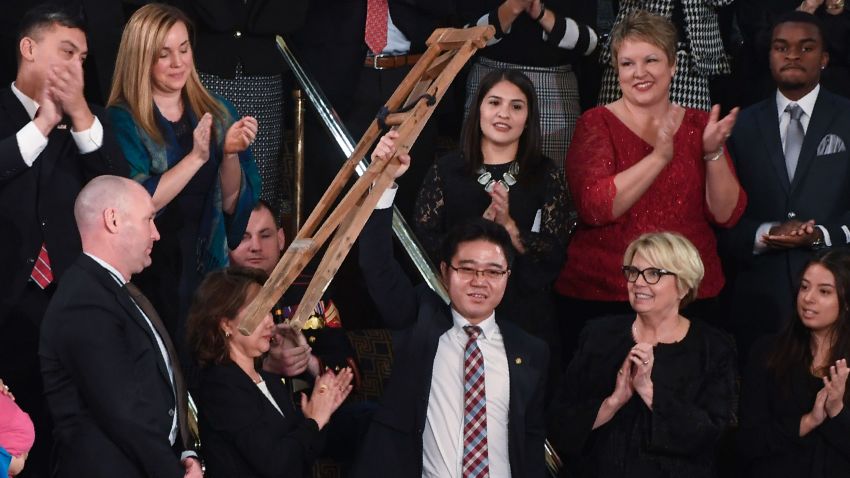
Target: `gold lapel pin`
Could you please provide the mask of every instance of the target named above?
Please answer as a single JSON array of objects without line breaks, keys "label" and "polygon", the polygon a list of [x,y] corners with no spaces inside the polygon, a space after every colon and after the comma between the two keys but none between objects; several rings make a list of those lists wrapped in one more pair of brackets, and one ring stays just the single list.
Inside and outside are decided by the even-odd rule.
[{"label": "gold lapel pin", "polygon": [[521,365],[523,361],[521,357],[516,357],[515,360],[515,364],[520,365]]}]

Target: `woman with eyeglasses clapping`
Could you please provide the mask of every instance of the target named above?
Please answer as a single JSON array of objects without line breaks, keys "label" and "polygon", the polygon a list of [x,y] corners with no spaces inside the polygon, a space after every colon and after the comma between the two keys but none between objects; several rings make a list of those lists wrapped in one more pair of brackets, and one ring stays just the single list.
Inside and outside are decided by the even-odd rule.
[{"label": "woman with eyeglasses clapping", "polygon": [[577,350],[552,405],[549,435],[551,441],[576,477],[665,477],[676,476],[705,477],[716,476],[714,465],[714,448],[722,434],[734,421],[737,398],[735,351],[731,339],[705,323],[682,316],[679,310],[695,298],[704,273],[704,266],[694,245],[681,235],[666,232],[645,234],[629,245],[624,257],[622,270],[633,314],[612,316],[591,322],[582,333]]}]

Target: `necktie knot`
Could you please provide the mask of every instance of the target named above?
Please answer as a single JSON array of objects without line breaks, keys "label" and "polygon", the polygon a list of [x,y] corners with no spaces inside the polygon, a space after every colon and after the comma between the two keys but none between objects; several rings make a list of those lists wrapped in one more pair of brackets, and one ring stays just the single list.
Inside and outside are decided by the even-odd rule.
[{"label": "necktie knot", "polygon": [[463,327],[464,330],[467,334],[471,340],[476,340],[481,333],[482,333],[482,329],[478,326],[476,326],[469,325]]},{"label": "necktie knot", "polygon": [[804,112],[799,105],[794,103],[790,103],[784,110],[789,113],[791,119],[796,121],[800,120]]}]

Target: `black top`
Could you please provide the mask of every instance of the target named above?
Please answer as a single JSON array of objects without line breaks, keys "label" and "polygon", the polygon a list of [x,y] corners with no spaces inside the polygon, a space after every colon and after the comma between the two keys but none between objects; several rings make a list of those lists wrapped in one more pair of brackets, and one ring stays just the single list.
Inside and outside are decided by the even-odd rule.
[{"label": "black top", "polygon": [[[529,312],[527,308],[533,295],[548,293],[548,289],[556,277],[562,264],[568,235],[566,195],[562,178],[548,157],[536,178],[525,178],[519,173],[517,183],[509,189],[510,214],[517,224],[526,253],[517,256],[513,265],[505,297],[499,309],[510,320],[525,322],[529,316],[546,313],[539,310]],[[480,217],[491,203],[490,196],[477,181],[478,175],[467,171],[465,162],[458,151],[436,159],[422,183],[415,209],[414,230],[434,263],[439,265],[441,243],[447,232],[456,225],[474,217]],[[498,181],[513,163],[483,166]],[[532,232],[539,211],[539,227]]]},{"label": "black top", "polygon": [[[501,38],[499,42],[480,50],[479,54],[484,57],[499,61],[538,67],[547,67],[572,63],[581,58],[588,45],[589,38],[588,25],[594,23],[595,9],[581,1],[563,0],[550,0],[545,3],[545,7],[556,15],[555,27],[544,37],[545,30],[526,13],[521,13],[512,24],[509,33],[503,34],[498,23],[496,10],[505,1],[501,0],[466,0],[459,7],[461,17],[465,22],[475,24],[483,15],[490,14],[490,22],[497,28],[497,37]],[[570,50],[558,47],[558,44],[564,36],[567,17],[572,18],[579,25],[580,39],[576,49]]]},{"label": "black top", "polygon": [[822,379],[814,376],[802,365],[787,372],[786,380],[778,380],[772,371],[767,368],[767,358],[776,345],[776,337],[766,337],[754,345],[745,373],[741,398],[741,418],[738,436],[738,448],[749,468],[745,476],[754,477],[801,477],[818,478],[850,476],[850,413],[845,403],[843,411],[833,418],[829,418],[804,437],[798,437],[801,417],[812,410],[817,392],[823,387]]},{"label": "black top", "polygon": [[579,477],[714,477],[714,447],[722,432],[734,423],[737,400],[736,362],[733,343],[722,333],[699,320],[691,320],[689,330],[682,341],[671,344],[659,344],[654,348],[655,361],[651,375],[654,388],[653,409],[649,409],[637,393],[610,421],[595,430],[591,430],[601,404],[614,390],[618,370],[629,351],[635,345],[631,329],[635,316],[631,314],[603,318],[590,322],[582,333],[579,347],[568,368],[552,406],[549,423],[549,437],[556,449],[565,456],[566,465]]}]

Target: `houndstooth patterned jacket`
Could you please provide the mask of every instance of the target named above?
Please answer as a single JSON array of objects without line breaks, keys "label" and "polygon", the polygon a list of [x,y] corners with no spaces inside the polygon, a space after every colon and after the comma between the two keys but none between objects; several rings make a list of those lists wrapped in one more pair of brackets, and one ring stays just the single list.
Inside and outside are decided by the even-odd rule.
[{"label": "houndstooth patterned jacket", "polygon": [[[634,11],[641,9],[671,19],[675,2],[681,2],[685,20],[684,30],[689,38],[679,40],[690,44],[691,62],[695,71],[705,77],[730,73],[730,66],[728,57],[724,49],[720,33],[716,8],[731,4],[735,0],[621,0],[618,15],[615,23],[619,23],[625,17]],[[606,44],[600,54],[600,63],[609,65],[611,60],[610,45]]]}]

